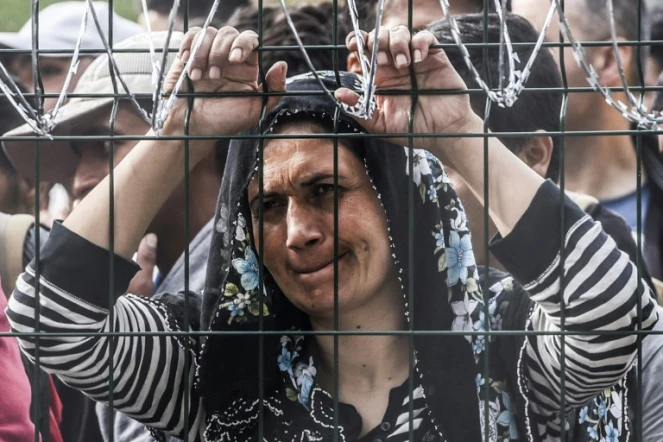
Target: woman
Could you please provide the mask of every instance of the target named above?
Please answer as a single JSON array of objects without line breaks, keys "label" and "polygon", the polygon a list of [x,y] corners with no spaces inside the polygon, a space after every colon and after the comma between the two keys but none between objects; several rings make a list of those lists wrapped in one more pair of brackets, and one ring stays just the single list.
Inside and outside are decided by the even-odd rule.
[{"label": "woman", "polygon": [[[540,178],[495,139],[489,139],[490,212],[501,235],[492,251],[526,289],[537,305],[531,312],[513,312],[509,303],[517,294],[505,280],[486,304],[479,288],[465,213],[441,165],[450,164],[477,195],[483,196],[483,140],[476,138],[414,138],[414,151],[372,137],[359,142],[353,133],[362,130],[378,134],[407,133],[410,96],[381,95],[373,120],[334,119],[336,105],[320,93],[268,98],[268,116],[258,126],[262,97],[196,99],[189,129],[197,135],[235,134],[252,126],[231,148],[219,200],[204,296],[166,295],[150,301],[129,295],[118,298],[109,317],[105,293],[123,294],[136,268],[129,260],[151,219],[184,175],[182,141],[143,140],[115,171],[115,207],[114,280],[108,280],[110,242],[103,228],[109,208],[109,182],[99,185],[53,233],[41,254],[39,282],[31,265],[19,281],[8,311],[15,331],[34,331],[34,284],[40,284],[41,331],[178,331],[186,329],[218,332],[198,339],[169,334],[116,337],[113,356],[114,383],[108,383],[109,341],[104,335],[41,339],[41,363],[97,400],[106,401],[112,387],[113,406],[153,428],[190,440],[334,440],[398,440],[452,441],[505,440],[557,438],[564,423],[545,411],[551,402],[560,401],[560,339],[552,334],[521,340],[469,332],[500,329],[508,317],[532,330],[560,331],[559,273],[565,273],[565,324],[570,330],[635,330],[639,311],[646,330],[658,319],[650,293],[639,291],[635,268],[598,226],[569,201],[559,202],[559,189]],[[180,73],[195,37],[205,39],[189,73],[197,92],[250,92],[258,90],[257,35],[226,28],[201,34],[197,29],[186,35],[165,90]],[[566,336],[565,411],[571,412],[620,380],[630,367],[638,347],[635,335],[594,335]],[[409,89],[411,63],[420,89],[464,89],[464,85],[441,50],[429,49],[436,39],[425,30],[411,38],[404,26],[371,34],[367,39],[379,38],[377,86],[392,89]],[[420,95],[414,113],[414,133],[482,133],[483,122],[472,112],[467,95]],[[343,103],[356,105],[360,83],[355,76],[343,75],[338,89],[333,75],[322,77]],[[163,129],[166,135],[182,135],[186,103],[180,102]],[[270,91],[285,91],[286,66],[276,63],[265,77]],[[311,75],[290,79],[288,91],[320,90]],[[334,145],[329,130],[343,134],[338,142],[338,186],[334,180]],[[335,329],[369,334],[340,335],[337,358],[329,331]],[[189,167],[204,159],[204,149],[192,144]],[[338,422],[333,413],[334,373],[338,374]],[[27,354],[34,355],[34,339],[26,337],[20,341]],[[418,330],[412,339],[379,330]],[[253,136],[262,132],[278,135],[260,145]],[[565,236],[563,268],[558,253],[558,238]],[[260,289],[259,255],[264,259],[264,290]],[[262,151],[263,179],[255,174]],[[338,193],[338,219],[334,220],[335,189]],[[405,208],[414,204],[414,226]],[[356,39],[350,35],[347,49],[356,50]],[[611,425],[610,437],[624,437]],[[396,137],[391,140],[403,146],[408,140]],[[410,371],[410,349],[416,352]],[[259,338],[257,330],[271,331]]]}]

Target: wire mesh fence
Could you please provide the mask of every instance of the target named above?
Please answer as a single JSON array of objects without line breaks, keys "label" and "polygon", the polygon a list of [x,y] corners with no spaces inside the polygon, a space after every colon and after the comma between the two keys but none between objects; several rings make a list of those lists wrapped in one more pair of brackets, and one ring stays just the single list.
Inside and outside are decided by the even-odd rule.
[{"label": "wire mesh fence", "polygon": [[[150,29],[120,43],[115,14],[100,15],[98,3],[84,1],[74,46],[64,49],[42,39],[40,2],[33,0],[28,49],[0,42],[0,86],[8,108],[26,124],[0,136],[10,162],[34,183],[34,225],[21,242],[21,260],[32,249],[28,270],[18,278],[7,312],[12,329],[0,336],[17,338],[30,363],[107,406],[76,398],[89,413],[96,413],[104,441],[139,440],[120,431],[130,427],[155,440],[367,440],[453,441],[551,440],[658,441],[655,386],[659,336],[656,278],[661,276],[659,209],[663,180],[658,139],[659,108],[646,98],[661,89],[646,78],[649,50],[662,44],[651,37],[645,1],[482,1],[472,14],[454,16],[462,2],[332,1],[313,12],[305,6],[263,4],[262,0],[219,23],[214,14],[225,5],[215,0],[207,16],[191,18],[189,0],[173,1],[162,32]],[[80,202],[64,223],[45,230],[39,182],[58,182]],[[55,440],[40,393],[51,380],[39,374],[31,376],[34,440]],[[159,238],[148,271],[145,297],[126,295],[137,269],[128,262],[133,254],[140,265],[147,231]],[[54,92],[42,77],[53,56],[67,58],[63,87]],[[619,185],[591,197],[568,193],[589,188],[582,176],[600,180],[602,167]],[[582,147],[596,142],[619,158],[617,165],[595,164]],[[629,225],[605,208],[619,208],[625,194],[629,197]],[[29,66],[28,84],[14,72],[22,56]],[[84,433],[61,423],[64,440]],[[104,35],[96,46],[85,43],[88,33]],[[368,34],[376,23],[386,26],[384,34]],[[148,1],[137,10],[148,18]]]}]

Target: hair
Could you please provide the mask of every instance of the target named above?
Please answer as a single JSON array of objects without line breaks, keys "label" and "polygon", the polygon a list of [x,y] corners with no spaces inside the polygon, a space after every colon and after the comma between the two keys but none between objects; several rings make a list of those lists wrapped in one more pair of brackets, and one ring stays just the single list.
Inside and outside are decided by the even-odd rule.
[{"label": "hair", "polygon": [[[489,115],[485,115],[487,97],[484,91],[470,94],[471,106],[478,115],[485,118],[491,131],[495,133],[506,132],[533,132],[539,130],[555,132],[560,130],[560,115],[562,100],[561,79],[558,67],[550,51],[541,50],[532,66],[526,85],[529,88],[555,88],[555,91],[524,90],[512,107],[491,106]],[[449,23],[444,19],[427,27],[441,43],[450,45],[445,51],[451,63],[470,89],[475,89],[479,87],[473,74],[468,67],[461,51],[454,43]],[[515,49],[520,60],[516,65],[516,69],[522,69],[529,59],[538,35],[532,26],[526,19],[508,12],[505,16],[512,43],[532,43],[531,46],[520,46]],[[469,56],[485,83],[494,88],[499,82],[499,46],[484,47],[468,46]],[[483,14],[468,14],[456,17],[459,28],[465,43],[484,43],[484,25]],[[546,177],[557,182],[559,175],[560,138],[552,135],[553,149],[550,163]],[[488,43],[500,43],[500,21],[497,14],[490,13],[485,31]],[[531,137],[500,137],[501,142],[507,146],[512,152],[517,153],[531,141]]]},{"label": "hair", "polygon": [[[663,2],[659,1],[649,1],[648,3],[651,31],[650,39],[653,41],[663,41]],[[650,45],[649,52],[650,57],[654,58],[660,66],[663,66],[663,45],[654,44],[656,45]]]},{"label": "hair", "polygon": [[[649,40],[651,33],[651,18],[648,13],[647,2],[642,0],[640,14],[637,7],[633,0],[612,0],[615,24],[616,36],[624,38],[629,41]],[[589,38],[596,40],[610,39],[610,25],[608,4],[606,0],[579,0],[578,6],[584,6],[583,10],[575,9],[576,15],[580,21],[580,25]],[[630,80],[633,85],[641,85],[641,78],[638,66],[638,59],[645,62],[650,50],[648,46],[642,45],[634,48],[631,63],[629,68]],[[639,15],[642,19],[639,24]]]},{"label": "hair", "polygon": [[[226,22],[231,15],[239,8],[251,5],[251,0],[225,0],[220,3],[213,19],[213,24],[216,26],[221,25]],[[190,0],[188,3],[188,9],[190,22],[194,25],[200,24],[204,22],[208,15],[215,0]],[[168,15],[173,7],[173,0],[146,0],[147,9],[163,15]],[[141,0],[135,0],[135,9],[142,14],[142,4]],[[182,16],[184,13],[185,2],[181,2],[178,11],[178,15]]]},{"label": "hair", "polygon": [[[289,7],[288,10],[304,46],[330,46],[335,44],[333,38],[333,5],[330,1],[315,5],[301,4]],[[297,42],[287,22],[285,15],[279,6],[265,6],[262,10],[262,46],[297,46]],[[307,49],[307,53],[313,65],[316,70],[332,70],[336,69],[344,70],[348,53],[344,46],[344,40],[347,33],[343,22],[338,20],[336,44],[344,47],[337,49]],[[278,61],[287,61],[289,77],[311,71],[299,48],[293,49],[282,49],[266,50],[261,52],[263,65],[266,70]],[[251,30],[258,31],[259,25],[258,21],[259,11],[253,7],[240,8],[229,20],[227,24],[236,28],[240,31]],[[337,53],[338,66],[334,66],[334,51]]]},{"label": "hair", "polygon": [[[358,15],[359,26],[361,30],[370,32],[374,29],[378,2],[377,0],[356,0]],[[489,13],[490,12],[495,12],[495,7],[494,0],[464,0],[473,5],[481,11],[484,7],[485,3],[487,3]],[[344,17],[346,17],[347,23],[346,27],[352,30],[348,6],[346,0]],[[506,0],[506,11],[511,11],[511,0]],[[438,0],[432,0],[430,1],[438,2]]]}]

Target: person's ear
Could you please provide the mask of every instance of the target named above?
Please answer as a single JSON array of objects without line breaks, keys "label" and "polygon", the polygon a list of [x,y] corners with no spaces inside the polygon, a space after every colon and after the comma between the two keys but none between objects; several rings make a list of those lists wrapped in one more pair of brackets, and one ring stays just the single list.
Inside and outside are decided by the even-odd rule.
[{"label": "person's ear", "polygon": [[22,176],[17,177],[18,183],[18,203],[19,201],[18,213],[22,213],[34,215],[35,211],[36,192],[36,188],[33,181]]},{"label": "person's ear", "polygon": [[[612,45],[593,48],[591,51],[590,61],[598,74],[600,83],[606,86],[621,86],[621,80],[619,72],[619,65]],[[619,45],[618,51],[623,69],[624,68],[627,80],[631,81],[630,67],[634,56],[633,48],[631,46]],[[617,37],[617,43],[626,41],[623,37]],[[609,43],[610,39],[605,42]]]},{"label": "person's ear", "polygon": [[358,57],[354,52],[350,52],[350,53],[347,58],[347,71],[353,73],[361,75],[362,73],[361,65],[360,61]]},{"label": "person's ear", "polygon": [[[545,178],[550,165],[553,149],[553,142],[551,136],[535,136],[530,138],[524,147],[518,152],[517,156],[539,175]],[[545,133],[545,131],[539,130],[538,133]]]}]

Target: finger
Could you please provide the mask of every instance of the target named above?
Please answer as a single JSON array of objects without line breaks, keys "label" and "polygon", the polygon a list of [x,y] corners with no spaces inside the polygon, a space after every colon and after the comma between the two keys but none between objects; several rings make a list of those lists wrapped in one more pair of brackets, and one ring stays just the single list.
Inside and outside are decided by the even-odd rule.
[{"label": "finger", "polygon": [[412,56],[414,63],[418,63],[426,59],[429,53],[439,53],[442,49],[431,49],[431,46],[439,44],[433,33],[427,30],[416,33],[413,38],[410,45],[412,53]]},{"label": "finger", "polygon": [[378,65],[384,65],[389,64],[389,29],[385,27],[381,27],[373,31],[368,35],[367,44],[367,49],[369,56],[373,56],[372,55],[373,48],[376,37],[378,40],[378,48],[377,61]]},{"label": "finger", "polygon": [[[274,64],[269,70],[265,76],[267,87],[270,92],[286,92],[287,63],[281,61]],[[271,110],[280,100],[283,96],[269,96],[267,103],[267,110]]]},{"label": "finger", "polygon": [[393,61],[395,66],[400,69],[409,65],[411,60],[410,55],[410,43],[411,37],[409,29],[405,25],[400,25],[389,29],[389,52]]},{"label": "finger", "polygon": [[338,88],[335,92],[335,96],[340,102],[345,104],[349,106],[355,106],[359,101],[360,95],[350,89],[346,88]]},{"label": "finger", "polygon": [[[359,38],[357,38],[357,34],[353,31],[348,34],[346,38],[346,46],[348,50],[353,52],[358,50],[359,42]],[[360,36],[363,41],[367,41],[368,33],[364,31],[360,31]]]},{"label": "finger", "polygon": [[[253,31],[248,30],[241,33],[234,41],[232,45],[229,57],[229,61],[233,63],[239,63],[244,62],[252,55],[254,50],[258,47],[259,43],[258,35]],[[256,55],[256,62],[257,64],[257,53]]]},{"label": "finger", "polygon": [[154,285],[153,280],[154,270],[156,266],[157,242],[157,237],[153,234],[149,234],[144,237],[139,246],[137,253],[136,260],[141,269],[134,277],[130,283],[129,292],[135,295],[148,297],[152,296]]},{"label": "finger", "polygon": [[185,34],[181,42],[178,54],[178,58],[182,60],[183,64],[187,62],[190,55],[191,46],[194,39],[197,34],[201,31],[201,27],[193,27]]},{"label": "finger", "polygon": [[[355,106],[359,102],[360,96],[359,94],[352,90],[347,88],[338,88],[335,92],[336,100],[349,106]],[[378,115],[381,109],[376,109],[373,113],[373,117],[369,120],[354,117],[354,120],[370,133],[378,133],[377,127]]]},{"label": "finger", "polygon": [[200,32],[196,35],[192,44],[192,51],[198,44],[199,40],[203,39],[202,42],[192,61],[191,67],[188,73],[189,77],[192,81],[198,81],[203,77],[203,73],[207,72],[209,55],[211,47],[217,32],[216,29],[210,27],[204,32]]},{"label": "finger", "polygon": [[158,240],[156,235],[152,233],[148,233],[140,242],[137,254],[137,262],[142,270],[153,270],[156,265]]},{"label": "finger", "polygon": [[223,67],[227,65],[230,50],[235,39],[239,36],[239,32],[233,27],[225,26],[218,31],[211,48],[208,62],[209,66],[208,71],[208,75],[210,79],[216,79],[220,78]]}]

